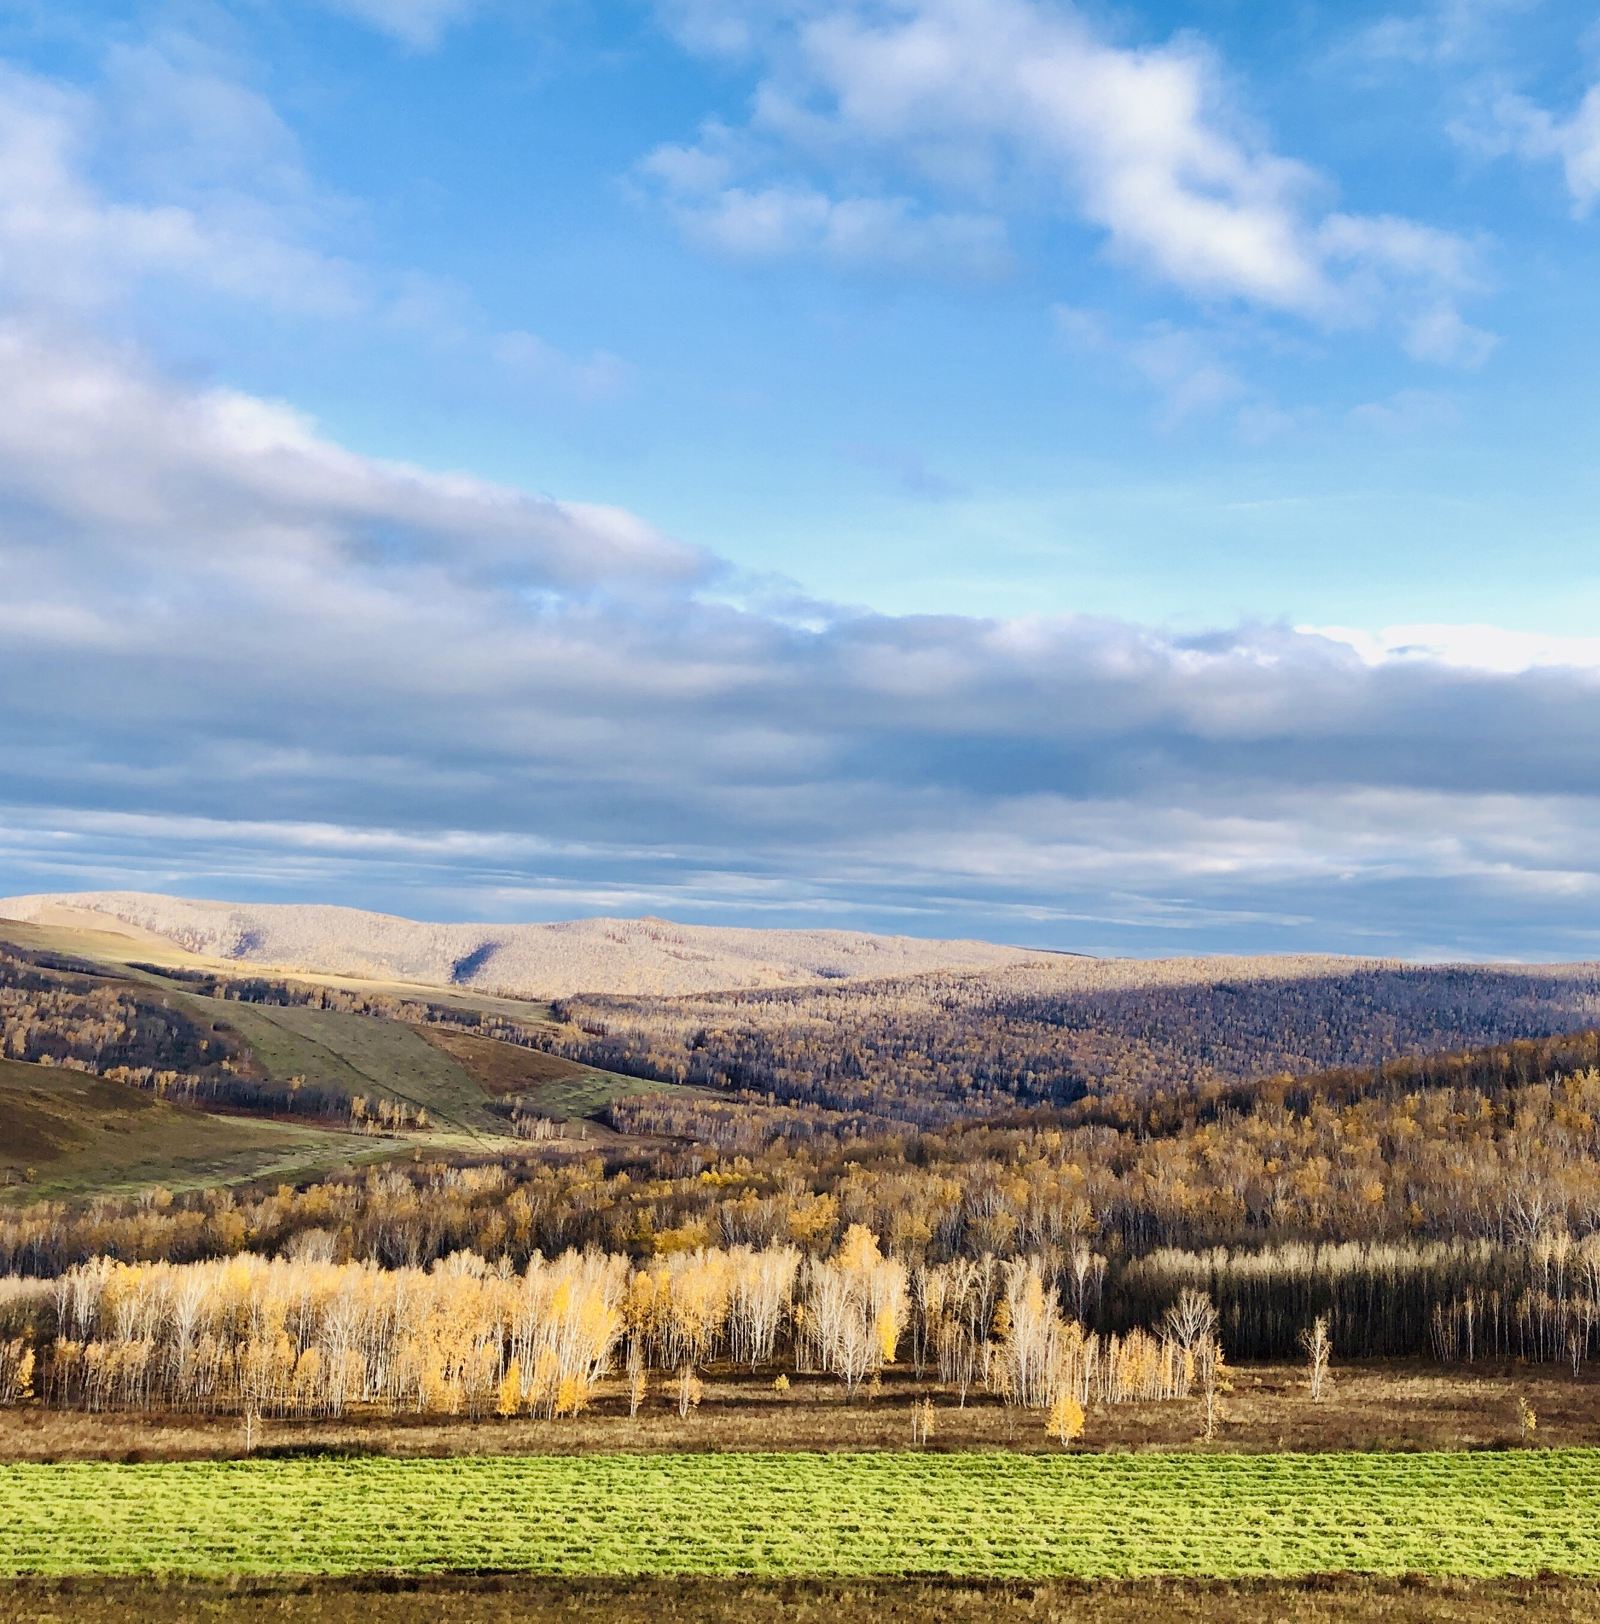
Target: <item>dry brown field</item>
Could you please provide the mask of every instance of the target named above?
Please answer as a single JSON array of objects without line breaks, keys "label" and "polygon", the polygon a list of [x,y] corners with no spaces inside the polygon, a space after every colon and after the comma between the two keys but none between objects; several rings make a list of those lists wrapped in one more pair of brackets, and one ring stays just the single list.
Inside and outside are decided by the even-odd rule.
[{"label": "dry brown field", "polygon": [[[911,1404],[928,1394],[936,1405],[929,1450],[1003,1448],[1047,1452],[1058,1447],[1046,1436],[1038,1415],[975,1394],[962,1409],[955,1396],[900,1369],[889,1374],[880,1393],[845,1404],[833,1379],[795,1376],[787,1394],[723,1368],[707,1371],[699,1410],[680,1420],[663,1384],[655,1381],[639,1416],[630,1420],[619,1382],[603,1383],[596,1405],[579,1418],[442,1419],[436,1416],[348,1416],[336,1419],[263,1420],[256,1434],[256,1452],[357,1452],[402,1455],[463,1455],[799,1449],[902,1449],[912,1446]],[[1535,1409],[1539,1446],[1600,1446],[1600,1375],[1552,1366],[1441,1367],[1420,1361],[1337,1366],[1323,1401],[1311,1402],[1300,1367],[1262,1364],[1236,1368],[1217,1439],[1202,1440],[1200,1400],[1090,1407],[1081,1448],[1110,1450],[1191,1449],[1218,1451],[1496,1449],[1521,1445],[1516,1402],[1523,1397]],[[156,1412],[91,1414],[32,1405],[0,1410],[0,1460],[217,1458],[242,1454],[245,1441],[237,1419]]]},{"label": "dry brown field", "polygon": [[939,1620],[941,1624],[981,1624],[1000,1619],[1040,1624],[1186,1624],[1199,1620],[1249,1624],[1523,1624],[1589,1624],[1600,1619],[1600,1585],[1590,1581],[1551,1578],[1509,1581],[1397,1581],[1338,1576],[1303,1583],[1159,1581],[1102,1583],[766,1582],[703,1579],[557,1581],[492,1577],[253,1582],[228,1585],[134,1581],[23,1582],[0,1586],[0,1624],[199,1624],[366,1624],[370,1621],[428,1620],[438,1624],[547,1624],[580,1619],[587,1624],[631,1624],[645,1620],[687,1624],[751,1624],[774,1619],[790,1624],[877,1624],[881,1621]]}]

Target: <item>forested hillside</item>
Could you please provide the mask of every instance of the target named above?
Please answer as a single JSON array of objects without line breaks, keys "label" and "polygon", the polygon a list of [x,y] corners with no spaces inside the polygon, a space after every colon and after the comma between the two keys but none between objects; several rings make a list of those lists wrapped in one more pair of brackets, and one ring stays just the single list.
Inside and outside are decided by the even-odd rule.
[{"label": "forested hillside", "polygon": [[300,1252],[408,1266],[467,1252],[519,1268],[537,1256],[590,1247],[641,1262],[740,1246],[828,1257],[858,1225],[908,1268],[1034,1259],[1075,1318],[1106,1331],[1153,1323],[1185,1288],[1200,1288],[1215,1301],[1235,1352],[1283,1354],[1312,1312],[1330,1312],[1348,1353],[1511,1353],[1542,1359],[1586,1358],[1600,1325],[1600,1037],[1592,1032],[1411,1063],[1194,1092],[1155,1103],[1138,1087],[934,1132],[835,1137],[821,1131],[734,1155],[682,1141],[669,1149],[620,1143],[588,1160],[476,1158],[474,1166],[403,1165],[249,1197],[222,1192],[77,1209],[49,1202],[0,1216],[0,1270],[49,1275],[98,1255],[159,1260]]},{"label": "forested hillside", "polygon": [[599,1065],[667,1080],[768,1093],[779,1102],[925,1127],[1026,1102],[1064,1103],[1105,1089],[1137,1088],[1162,1096],[1287,1072],[1380,1063],[1396,1057],[1571,1031],[1600,1022],[1600,967],[1590,965],[1522,967],[1410,966],[1332,958],[1143,960],[1045,960],[970,975],[941,973],[873,982],[663,1000],[585,997],[564,1000],[556,1013],[578,1035],[562,1034],[565,1051]]}]

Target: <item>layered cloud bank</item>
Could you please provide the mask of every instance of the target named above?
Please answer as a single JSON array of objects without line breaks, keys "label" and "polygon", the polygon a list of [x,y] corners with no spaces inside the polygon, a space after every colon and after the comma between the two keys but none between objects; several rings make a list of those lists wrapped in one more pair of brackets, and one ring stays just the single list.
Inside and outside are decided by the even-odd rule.
[{"label": "layered cloud bank", "polygon": [[10,890],[110,885],[392,903],[417,911],[505,917],[650,910],[756,922],[806,919],[1084,947],[1333,946],[1377,951],[1583,953],[1597,884],[1600,680],[1581,645],[1563,665],[1505,639],[1433,635],[1433,643],[1251,624],[1196,636],[1104,620],[911,617],[747,599],[719,562],[625,514],[354,455],[276,403],[175,384],[119,353],[15,322],[0,329],[0,391],[29,405],[0,424],[0,568],[7,587],[0,712],[10,749],[0,861]]}]

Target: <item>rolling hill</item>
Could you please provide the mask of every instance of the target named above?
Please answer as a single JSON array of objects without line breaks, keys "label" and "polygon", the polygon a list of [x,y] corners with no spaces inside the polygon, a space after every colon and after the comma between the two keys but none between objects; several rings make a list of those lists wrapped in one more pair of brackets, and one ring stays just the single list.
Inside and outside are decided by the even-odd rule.
[{"label": "rolling hill", "polygon": [[814,931],[688,926],[657,919],[592,919],[537,925],[432,924],[348,908],[319,905],[232,904],[127,892],[90,892],[0,898],[0,918],[126,934],[151,953],[176,948],[201,957],[303,972],[499,991],[523,997],[558,998],[581,992],[670,996],[728,990],[817,985],[841,980],[913,975],[933,971],[990,969],[1039,957],[1015,948],[974,941],[939,941],[832,930]]},{"label": "rolling hill", "polygon": [[[31,1092],[13,1099],[9,1133],[0,1129],[0,1187],[41,1176],[40,1159],[67,1162],[51,1171],[51,1187],[80,1193],[119,1189],[140,1170],[172,1186],[190,1162],[206,1183],[253,1176],[257,1168],[312,1165],[402,1149],[444,1156],[521,1155],[537,1142],[618,1138],[597,1120],[614,1100],[676,1090],[543,1052],[535,1043],[552,1026],[546,1006],[449,989],[349,979],[239,976],[235,967],[197,957],[138,931],[126,936],[64,924],[20,924],[0,917],[0,1062],[23,1062]],[[245,1122],[263,1123],[267,1136],[253,1136]],[[110,1137],[90,1131],[104,1117]]]},{"label": "rolling hill", "polygon": [[266,1176],[304,1175],[354,1161],[382,1157],[402,1149],[400,1140],[360,1136],[317,1126],[218,1115],[173,1104],[150,1093],[77,1070],[0,1060],[0,1114],[6,1125],[0,1137],[0,1196],[18,1199],[129,1192],[160,1184],[174,1190],[216,1187]]}]

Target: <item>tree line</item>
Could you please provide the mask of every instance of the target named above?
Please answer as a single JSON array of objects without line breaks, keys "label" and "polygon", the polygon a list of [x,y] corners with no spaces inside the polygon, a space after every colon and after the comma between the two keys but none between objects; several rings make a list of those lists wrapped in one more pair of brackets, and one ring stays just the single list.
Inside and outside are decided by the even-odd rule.
[{"label": "tree line", "polygon": [[9,1396],[92,1410],[128,1408],[257,1415],[340,1415],[356,1409],[441,1415],[576,1415],[590,1406],[604,1377],[626,1372],[628,1408],[636,1413],[653,1380],[671,1374],[682,1393],[699,1370],[719,1360],[753,1372],[789,1369],[831,1376],[851,1396],[900,1359],[958,1389],[963,1404],[975,1384],[1013,1404],[1035,1409],[1182,1398],[1215,1382],[1223,1361],[1211,1306],[1192,1292],[1153,1328],[1102,1337],[1064,1312],[1058,1282],[1040,1258],[909,1269],[862,1226],[853,1226],[831,1255],[807,1258],[794,1248],[697,1249],[633,1268],[623,1256],[592,1251],[533,1258],[520,1270],[459,1251],[424,1269],[334,1262],[309,1245],[287,1255],[180,1264],[91,1260],[5,1305],[12,1332],[0,1345],[0,1377],[11,1368]]}]

